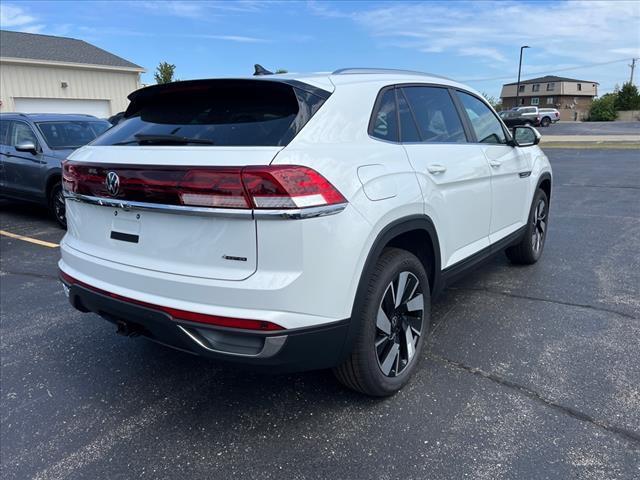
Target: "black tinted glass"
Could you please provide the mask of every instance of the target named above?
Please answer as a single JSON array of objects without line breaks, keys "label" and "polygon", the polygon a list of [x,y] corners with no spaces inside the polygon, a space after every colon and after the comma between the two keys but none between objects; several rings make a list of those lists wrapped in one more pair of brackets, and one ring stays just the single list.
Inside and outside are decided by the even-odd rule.
[{"label": "black tinted glass", "polygon": [[110,127],[109,122],[99,121],[56,121],[54,122],[39,122],[36,124],[49,147],[53,149],[74,149],[87,144],[92,141]]},{"label": "black tinted glass", "polygon": [[401,90],[398,90],[398,104],[400,120],[402,142],[420,142],[421,139],[416,126],[413,115],[409,107],[405,97]]},{"label": "black tinted glass", "polygon": [[471,95],[462,92],[458,92],[459,97],[470,120],[478,142],[483,143],[506,144],[506,137],[500,121],[496,117],[490,109],[482,101]]},{"label": "black tinted glass", "polygon": [[177,84],[160,91],[150,90],[149,94],[134,101],[127,111],[125,119],[94,142],[93,145],[137,145],[144,136],[151,144],[164,144],[159,139],[165,139],[167,145],[177,141],[188,143],[185,139],[192,139],[195,145],[240,146],[285,146],[303,127],[324,101],[321,97],[280,82],[246,80],[242,81],[217,81]]},{"label": "black tinted glass", "polygon": [[403,89],[417,122],[423,142],[429,142],[462,143],[466,142],[463,126],[450,95],[447,89],[435,87],[405,87]]},{"label": "black tinted glass", "polygon": [[10,122],[9,120],[0,119],[0,144],[7,145],[8,143],[8,134],[9,130]]},{"label": "black tinted glass", "polygon": [[371,135],[377,138],[389,141],[398,141],[397,115],[396,110],[395,94],[393,89],[387,89],[382,95],[376,111],[373,114],[371,129]]}]

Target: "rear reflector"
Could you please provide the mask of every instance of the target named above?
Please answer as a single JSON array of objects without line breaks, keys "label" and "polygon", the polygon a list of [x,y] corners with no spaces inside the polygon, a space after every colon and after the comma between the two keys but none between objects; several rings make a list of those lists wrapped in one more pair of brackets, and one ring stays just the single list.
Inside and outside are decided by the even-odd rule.
[{"label": "rear reflector", "polygon": [[70,286],[77,285],[109,297],[122,301],[165,313],[169,315],[175,320],[182,320],[230,328],[234,328],[247,330],[270,331],[274,331],[285,330],[281,326],[268,321],[248,319],[242,319],[212,315],[186,311],[152,304],[133,299],[103,290],[92,286],[80,281],[60,270],[60,276],[63,282]]},{"label": "rear reflector", "polygon": [[[233,167],[192,167],[112,165],[79,163],[67,160],[63,164],[63,184],[65,189],[73,193],[97,197],[170,205],[243,209],[297,209],[346,203],[346,199],[332,184],[316,171],[308,167],[288,165]],[[117,175],[117,182],[113,181],[113,174]],[[112,178],[107,186],[107,175]]]}]

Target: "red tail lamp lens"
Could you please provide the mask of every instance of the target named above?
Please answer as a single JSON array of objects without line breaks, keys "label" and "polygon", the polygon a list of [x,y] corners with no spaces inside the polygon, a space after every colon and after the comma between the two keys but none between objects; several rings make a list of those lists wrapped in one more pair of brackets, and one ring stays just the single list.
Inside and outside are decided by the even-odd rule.
[{"label": "red tail lamp lens", "polygon": [[[253,209],[294,209],[346,203],[346,199],[332,184],[316,171],[307,167],[287,165],[277,166],[215,167],[136,166],[78,163],[66,160],[63,165],[63,183],[66,190],[74,193],[96,197],[115,198],[120,200],[173,205],[218,208]],[[116,191],[109,191],[105,179],[112,171],[118,175],[118,187]]]}]

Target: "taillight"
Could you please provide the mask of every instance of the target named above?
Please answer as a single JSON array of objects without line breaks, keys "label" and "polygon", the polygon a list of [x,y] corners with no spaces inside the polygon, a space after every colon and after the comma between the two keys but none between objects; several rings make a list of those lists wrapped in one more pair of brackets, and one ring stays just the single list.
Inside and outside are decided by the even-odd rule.
[{"label": "taillight", "polygon": [[[288,165],[233,167],[181,167],[86,164],[65,161],[63,167],[63,182],[65,190],[82,195],[112,198],[123,200],[174,205],[219,208],[252,209],[293,209],[346,203],[346,199],[332,184],[316,171],[308,167]],[[117,188],[113,182],[108,186],[107,177],[113,171],[118,177]]]},{"label": "taillight", "polygon": [[242,181],[254,207],[258,209],[266,209],[273,208],[282,209],[301,208],[342,203],[347,202],[339,191],[317,172],[307,167],[295,166],[269,166],[265,167],[246,167],[242,173]]}]

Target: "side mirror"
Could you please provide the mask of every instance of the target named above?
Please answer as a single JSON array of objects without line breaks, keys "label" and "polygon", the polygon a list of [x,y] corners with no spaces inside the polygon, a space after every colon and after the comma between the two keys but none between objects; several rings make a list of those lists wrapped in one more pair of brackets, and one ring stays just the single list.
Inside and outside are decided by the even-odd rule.
[{"label": "side mirror", "polygon": [[539,132],[534,128],[530,126],[517,126],[513,128],[513,138],[516,146],[521,147],[526,147],[536,145],[540,142],[541,136]]},{"label": "side mirror", "polygon": [[28,152],[34,155],[36,155],[38,152],[36,145],[32,142],[23,142],[15,146],[16,151],[24,152]]}]

